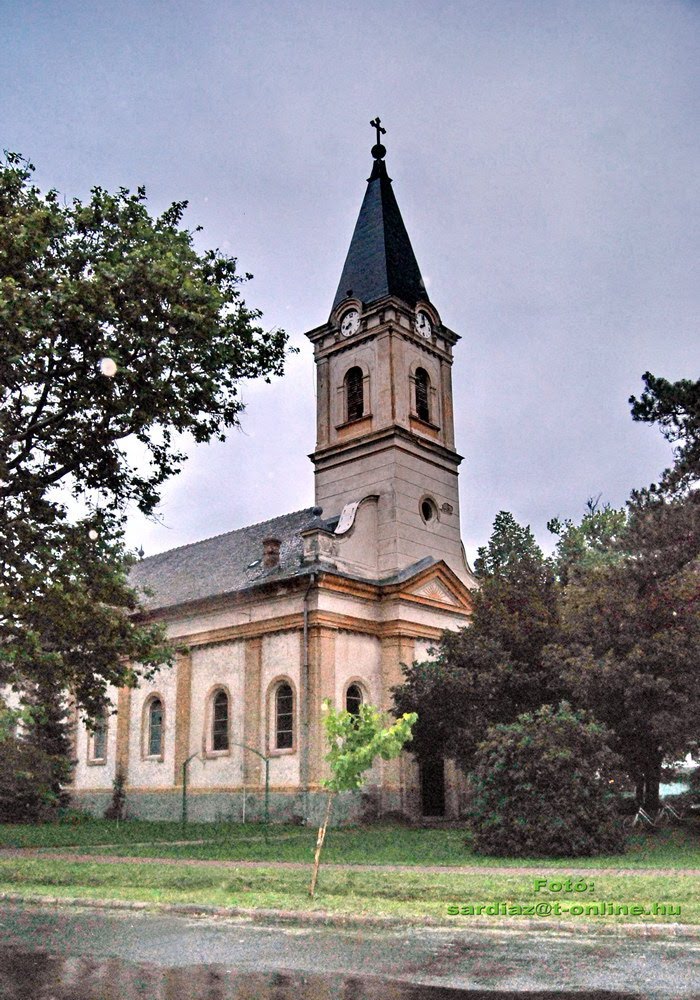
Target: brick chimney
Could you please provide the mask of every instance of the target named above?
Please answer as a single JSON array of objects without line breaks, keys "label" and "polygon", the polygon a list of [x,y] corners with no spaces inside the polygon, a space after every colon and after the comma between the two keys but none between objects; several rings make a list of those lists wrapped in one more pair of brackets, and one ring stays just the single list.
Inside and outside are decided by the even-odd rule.
[{"label": "brick chimney", "polygon": [[280,540],[274,537],[270,537],[263,540],[263,566],[266,568],[273,568],[279,565],[280,555]]}]

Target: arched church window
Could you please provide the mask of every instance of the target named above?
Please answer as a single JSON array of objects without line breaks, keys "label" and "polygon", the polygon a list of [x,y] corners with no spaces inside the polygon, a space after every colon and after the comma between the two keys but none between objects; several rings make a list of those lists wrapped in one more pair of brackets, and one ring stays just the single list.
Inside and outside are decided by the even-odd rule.
[{"label": "arched church window", "polygon": [[358,684],[352,684],[347,687],[345,702],[346,711],[355,716],[359,715],[360,711],[360,707],[363,703],[363,695],[362,690]]},{"label": "arched church window", "polygon": [[345,387],[347,418],[348,421],[356,420],[362,417],[364,413],[364,395],[363,374],[362,369],[358,366],[353,366],[347,373],[345,377]]},{"label": "arched church window", "polygon": [[290,684],[283,682],[277,688],[275,694],[275,749],[293,749],[294,721],[294,696]]},{"label": "arched church window", "polygon": [[90,738],[90,759],[94,761],[101,761],[105,759],[106,755],[107,733],[107,716],[105,711],[97,721]]},{"label": "arched church window", "polygon": [[422,420],[426,422],[430,422],[430,409],[429,400],[430,380],[427,372],[424,368],[418,367],[415,373],[415,408],[417,416]]},{"label": "arched church window", "polygon": [[213,751],[224,751],[229,749],[229,699],[227,693],[223,690],[218,690],[214,696],[212,706],[212,731],[211,746]]},{"label": "arched church window", "polygon": [[147,721],[148,728],[147,737],[147,752],[148,756],[162,756],[163,750],[163,706],[162,701],[158,698],[153,698],[148,704]]}]

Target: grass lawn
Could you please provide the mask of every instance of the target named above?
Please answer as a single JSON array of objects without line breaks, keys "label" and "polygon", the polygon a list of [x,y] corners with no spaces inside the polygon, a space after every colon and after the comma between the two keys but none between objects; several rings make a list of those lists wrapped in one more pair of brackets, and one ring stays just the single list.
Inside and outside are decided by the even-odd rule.
[{"label": "grass lawn", "polygon": [[[490,874],[365,872],[351,869],[322,869],[315,901],[307,896],[309,870],[267,869],[226,869],[149,865],[126,861],[108,864],[62,861],[41,858],[0,860],[0,891],[60,897],[114,898],[150,902],[182,902],[258,908],[269,907],[304,912],[319,910],[340,914],[371,914],[414,918],[437,917],[444,923],[468,926],[472,915],[448,915],[447,905],[474,906],[503,903],[508,906],[558,902],[563,905],[590,905],[602,901],[649,908],[655,903],[672,904],[682,910],[673,914],[570,915],[564,912],[551,918],[566,920],[592,920],[600,922],[667,922],[700,923],[700,887],[695,879],[681,876],[605,875],[588,878],[592,891],[565,893],[534,889],[535,870],[532,875],[509,873]],[[492,916],[500,922],[505,916]]]},{"label": "grass lawn", "polygon": [[[0,847],[21,847],[54,848],[111,844],[130,844],[203,839],[217,841],[227,837],[232,827],[229,823],[190,823],[184,828],[176,822],[130,820],[121,822],[77,817],[75,822],[69,820],[39,824],[0,824]],[[251,831],[254,836],[263,836],[263,826],[238,826],[237,829]],[[283,830],[281,826],[274,830]]]},{"label": "grass lawn", "polygon": [[[267,830],[260,824],[189,824],[184,833],[179,823],[128,821],[118,824],[101,819],[72,825],[59,823],[36,826],[0,825],[0,847],[75,848],[83,852],[104,853],[104,845],[109,845],[109,853],[121,856],[174,857],[205,860],[309,861],[313,858],[316,829],[273,825]],[[465,832],[460,829],[425,829],[383,825],[330,829],[324,848],[324,861],[346,864],[373,864],[529,867],[555,866],[561,868],[700,868],[700,825],[671,828],[650,834],[633,834],[627,854],[573,859],[542,858],[538,859],[498,858],[475,855],[465,844]],[[205,843],[180,843],[198,840]]]},{"label": "grass lawn", "polygon": [[[0,826],[0,846],[40,848],[40,852],[29,857],[0,859],[0,891],[61,897],[112,898],[150,902],[182,902],[257,908],[278,908],[301,912],[320,910],[341,914],[372,914],[415,918],[436,917],[445,922],[468,926],[472,914],[449,915],[446,907],[472,905],[476,917],[480,906],[527,906],[544,902],[588,906],[604,901],[649,909],[655,903],[680,905],[681,913],[607,914],[550,914],[551,918],[573,920],[700,923],[700,880],[681,875],[683,870],[700,866],[700,839],[697,828],[681,827],[633,837],[626,855],[564,859],[491,858],[474,855],[466,845],[462,829],[417,829],[386,825],[329,830],[323,860],[348,865],[499,865],[503,872],[478,874],[372,871],[323,868],[315,902],[307,897],[309,870],[246,869],[140,864],[128,857],[163,857],[196,860],[312,861],[316,831],[297,827],[229,824],[190,824],[184,833],[179,823],[129,821],[120,824],[99,820],[36,826]],[[573,893],[533,890],[538,870],[553,866],[562,870],[561,880],[574,868],[610,868],[609,874],[587,878],[591,891]],[[41,856],[41,849],[110,854],[121,859],[113,864],[63,861]],[[678,869],[678,875],[620,875],[616,868]],[[499,921],[517,914],[480,914]],[[507,871],[515,866],[530,868],[531,875]]]}]

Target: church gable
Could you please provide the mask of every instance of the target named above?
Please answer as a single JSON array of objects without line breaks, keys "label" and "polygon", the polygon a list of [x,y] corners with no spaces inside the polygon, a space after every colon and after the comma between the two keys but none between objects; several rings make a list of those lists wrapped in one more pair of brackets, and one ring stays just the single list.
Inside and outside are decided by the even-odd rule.
[{"label": "church gable", "polygon": [[411,600],[442,606],[448,605],[455,610],[468,614],[472,612],[473,604],[469,590],[464,585],[445,563],[440,562],[423,571],[418,578],[407,582],[402,590],[401,597]]},{"label": "church gable", "polygon": [[458,602],[455,600],[454,596],[440,580],[436,579],[432,579],[422,585],[418,588],[412,591],[412,595],[457,606]]}]

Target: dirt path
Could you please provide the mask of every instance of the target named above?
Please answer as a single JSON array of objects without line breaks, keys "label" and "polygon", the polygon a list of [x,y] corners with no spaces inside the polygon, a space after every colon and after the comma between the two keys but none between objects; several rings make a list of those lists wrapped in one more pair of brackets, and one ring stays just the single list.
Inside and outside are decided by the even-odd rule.
[{"label": "dirt path", "polygon": [[[324,863],[324,869],[337,869],[367,872],[478,875],[512,874],[537,876],[544,875],[559,876],[565,878],[573,876],[679,876],[700,877],[700,869],[660,868],[604,868],[556,867],[466,866],[378,865],[335,863]],[[221,868],[271,868],[295,870],[309,870],[313,862],[196,859],[169,857],[162,858],[131,855],[87,854],[31,848],[0,848],[0,860],[15,858],[69,861],[102,864],[134,863],[155,865]]]}]

